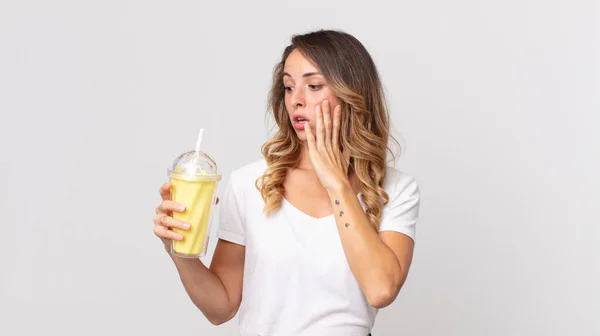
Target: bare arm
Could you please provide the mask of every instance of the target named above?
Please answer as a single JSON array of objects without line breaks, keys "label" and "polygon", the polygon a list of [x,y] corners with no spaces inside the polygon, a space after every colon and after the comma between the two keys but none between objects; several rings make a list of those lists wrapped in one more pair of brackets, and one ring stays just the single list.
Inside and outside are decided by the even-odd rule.
[{"label": "bare arm", "polygon": [[336,222],[341,239],[343,248],[351,270],[371,306],[379,308],[385,307],[394,301],[404,283],[412,260],[413,248],[414,244],[411,238],[401,233],[388,231],[379,233],[371,226],[363,209],[350,185],[345,184],[329,192],[330,197],[334,211]]},{"label": "bare arm", "polygon": [[[199,259],[187,259],[170,255],[178,271],[183,285],[192,301],[203,313],[212,324],[220,324],[230,320],[236,313],[241,303],[242,283],[246,247],[219,239],[209,270]],[[159,191],[163,201],[156,209],[154,232],[163,242],[165,250],[169,251],[172,240],[182,240],[182,235],[171,230],[171,228],[178,228],[182,230],[187,230],[186,224],[172,217],[173,212],[184,212],[185,207],[170,200],[171,188],[171,183],[167,182],[162,185]]]},{"label": "bare arm", "polygon": [[201,260],[181,258],[175,256],[171,256],[179,273],[182,282],[192,302],[198,307],[211,323],[217,325],[228,321],[234,317],[240,306],[242,294],[242,283],[245,254],[245,247],[228,241],[219,240],[209,269],[206,267]]}]

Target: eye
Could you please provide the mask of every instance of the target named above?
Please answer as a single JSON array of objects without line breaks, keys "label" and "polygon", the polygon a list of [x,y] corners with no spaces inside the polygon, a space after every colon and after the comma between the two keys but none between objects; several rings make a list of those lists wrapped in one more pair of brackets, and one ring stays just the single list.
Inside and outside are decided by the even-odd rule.
[{"label": "eye", "polygon": [[293,88],[288,86],[284,86],[285,93],[286,92],[290,92],[294,89]]},{"label": "eye", "polygon": [[320,89],[324,86],[322,85],[309,85],[309,87],[310,89],[315,91]]}]

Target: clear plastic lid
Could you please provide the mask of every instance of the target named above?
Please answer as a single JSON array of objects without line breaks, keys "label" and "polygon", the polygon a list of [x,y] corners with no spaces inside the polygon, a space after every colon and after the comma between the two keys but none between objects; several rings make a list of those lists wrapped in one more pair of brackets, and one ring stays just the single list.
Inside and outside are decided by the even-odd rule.
[{"label": "clear plastic lid", "polygon": [[206,179],[217,180],[221,180],[221,174],[218,170],[215,161],[207,154],[201,151],[191,150],[193,151],[186,152],[182,154],[174,160],[172,167],[168,169],[168,173],[171,177],[180,178],[188,180],[201,180]]}]

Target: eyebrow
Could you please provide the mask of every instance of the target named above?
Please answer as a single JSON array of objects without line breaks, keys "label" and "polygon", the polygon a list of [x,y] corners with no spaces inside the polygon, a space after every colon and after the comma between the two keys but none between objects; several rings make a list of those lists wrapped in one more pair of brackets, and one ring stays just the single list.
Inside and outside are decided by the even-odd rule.
[{"label": "eyebrow", "polygon": [[[317,75],[322,75],[318,72],[307,72],[309,73],[304,73],[302,77],[309,77]],[[286,76],[292,77],[289,73],[285,72],[283,74],[284,78]]]}]

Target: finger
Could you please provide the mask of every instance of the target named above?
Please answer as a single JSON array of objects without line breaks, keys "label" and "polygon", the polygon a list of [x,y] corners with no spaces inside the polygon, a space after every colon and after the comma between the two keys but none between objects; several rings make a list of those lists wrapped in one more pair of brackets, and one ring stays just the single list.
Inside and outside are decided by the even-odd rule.
[{"label": "finger", "polygon": [[316,152],[316,146],[315,139],[312,132],[312,128],[311,130],[309,123],[305,123],[305,129],[308,145],[309,149],[309,153],[311,154]]},{"label": "finger", "polygon": [[163,238],[171,240],[182,240],[183,236],[182,235],[177,233],[170,230],[166,227],[161,225],[156,225],[154,228],[154,234],[160,238]]},{"label": "finger", "polygon": [[331,118],[330,105],[328,100],[324,100],[323,103],[322,115],[323,119],[324,131],[324,140],[325,146],[327,150],[330,154],[334,154],[331,152],[332,148],[331,139],[332,131],[331,129],[332,125]]},{"label": "finger", "polygon": [[162,225],[171,228],[175,228],[184,230],[188,230],[190,228],[190,224],[175,219],[169,216],[161,216],[159,222]]},{"label": "finger", "polygon": [[316,137],[316,141],[317,149],[320,151],[325,149],[324,144],[324,131],[321,106],[317,105],[316,110],[316,129],[315,133]]},{"label": "finger", "polygon": [[338,163],[343,164],[341,154],[340,141],[339,136],[340,132],[341,116],[341,109],[340,105],[337,105],[334,110],[333,114],[332,139],[332,150],[334,154],[338,161]]},{"label": "finger", "polygon": [[170,200],[171,198],[171,184],[170,182],[166,182],[159,188],[159,192],[163,200]]},{"label": "finger", "polygon": [[159,213],[180,212],[184,212],[185,210],[185,206],[181,204],[174,201],[168,200],[163,200],[160,205],[157,209],[157,214]]},{"label": "finger", "polygon": [[332,146],[335,152],[340,150],[339,144],[341,142],[339,141],[341,114],[341,109],[340,105],[337,105],[334,110],[333,116],[332,135]]}]

